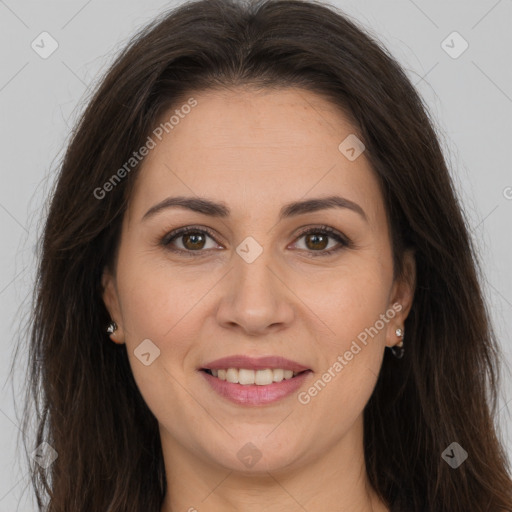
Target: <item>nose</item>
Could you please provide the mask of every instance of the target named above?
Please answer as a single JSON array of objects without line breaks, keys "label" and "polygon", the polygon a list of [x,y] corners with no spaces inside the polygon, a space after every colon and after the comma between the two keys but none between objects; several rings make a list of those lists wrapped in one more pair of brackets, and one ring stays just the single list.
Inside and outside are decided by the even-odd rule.
[{"label": "nose", "polygon": [[217,320],[220,325],[226,328],[241,330],[246,335],[255,336],[277,331],[285,328],[291,324],[295,314],[292,300],[293,294],[289,286],[272,257],[265,251],[254,261],[249,263],[236,254],[234,258],[234,266],[227,276],[228,282],[217,311]]}]

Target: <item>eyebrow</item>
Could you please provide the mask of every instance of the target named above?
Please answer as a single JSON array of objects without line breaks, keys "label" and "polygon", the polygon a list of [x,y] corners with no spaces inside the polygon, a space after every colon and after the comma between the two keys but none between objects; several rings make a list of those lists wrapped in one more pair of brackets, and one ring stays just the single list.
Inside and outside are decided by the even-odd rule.
[{"label": "eyebrow", "polygon": [[[176,196],[167,198],[150,208],[144,215],[141,220],[143,221],[155,215],[164,209],[180,207],[202,214],[214,217],[223,218],[229,217],[231,211],[223,202],[216,202],[205,198],[195,197]],[[324,197],[292,202],[284,205],[281,209],[279,215],[279,220],[327,209],[339,208],[352,210],[358,214],[368,223],[368,219],[363,209],[356,203],[340,196],[329,196]]]}]

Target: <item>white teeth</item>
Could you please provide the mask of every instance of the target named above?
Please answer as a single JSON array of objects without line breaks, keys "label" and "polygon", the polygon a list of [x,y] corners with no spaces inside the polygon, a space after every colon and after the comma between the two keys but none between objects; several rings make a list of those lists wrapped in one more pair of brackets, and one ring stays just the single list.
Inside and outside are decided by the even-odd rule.
[{"label": "white teeth", "polygon": [[232,383],[238,383],[238,370],[233,368],[229,368],[226,372],[226,381]]},{"label": "white teeth", "polygon": [[213,376],[225,381],[232,383],[238,383],[242,385],[267,385],[290,379],[299,373],[291,370],[277,369],[267,369],[261,370],[243,369],[229,368],[225,369],[211,370]]},{"label": "white teeth", "polygon": [[270,369],[266,369],[264,370],[259,370],[254,372],[255,374],[255,384],[260,385],[267,385],[273,382],[274,380],[274,371]]},{"label": "white teeth", "polygon": [[255,383],[255,372],[254,370],[246,369],[239,369],[238,372],[238,383],[240,384],[247,385],[251,385]]},{"label": "white teeth", "polygon": [[273,371],[273,381],[275,382],[279,382],[283,380],[284,376],[284,370],[282,369],[276,369],[274,370]]}]

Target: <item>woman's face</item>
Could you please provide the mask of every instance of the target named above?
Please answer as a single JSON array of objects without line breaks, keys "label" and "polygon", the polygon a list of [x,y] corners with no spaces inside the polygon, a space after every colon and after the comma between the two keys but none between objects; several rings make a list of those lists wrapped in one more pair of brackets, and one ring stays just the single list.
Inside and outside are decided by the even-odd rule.
[{"label": "woman's face", "polygon": [[[372,170],[355,137],[356,130],[332,104],[305,89],[260,90],[240,89],[228,92],[209,91],[191,95],[197,103],[182,101],[171,129],[156,131],[125,215],[115,275],[104,272],[104,300],[119,329],[111,337],[126,347],[134,377],[145,401],[159,422],[164,452],[193,457],[205,465],[249,472],[296,468],[334,451],[345,441],[361,433],[362,412],[374,389],[386,347],[399,343],[395,328],[402,327],[412,300],[412,285],[393,280],[392,252],[383,199]],[[183,227],[194,227],[189,234],[168,235]],[[289,371],[309,370],[289,380]],[[244,355],[248,360],[213,361]],[[181,206],[170,205],[170,199],[180,196]],[[406,260],[413,271],[412,257]]]}]

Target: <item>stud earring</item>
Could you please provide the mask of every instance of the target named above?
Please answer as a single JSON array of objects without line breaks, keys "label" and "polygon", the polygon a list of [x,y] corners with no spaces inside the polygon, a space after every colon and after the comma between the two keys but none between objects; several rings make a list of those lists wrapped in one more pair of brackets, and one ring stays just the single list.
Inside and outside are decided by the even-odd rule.
[{"label": "stud earring", "polygon": [[[403,339],[398,343],[398,344],[392,347],[391,346],[391,351],[394,356],[398,359],[400,359],[403,357],[405,349],[404,348],[404,344]],[[404,333],[403,329],[398,327],[395,331],[396,336],[402,338],[403,338]]]},{"label": "stud earring", "polygon": [[108,325],[106,331],[106,332],[110,334],[114,333],[117,329],[117,324],[113,321],[111,321]]}]

